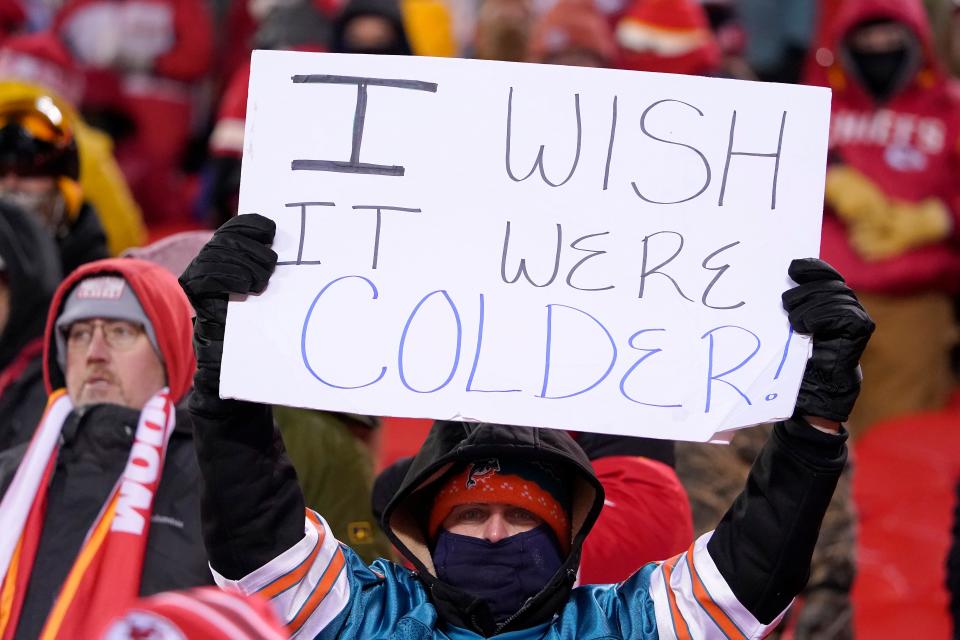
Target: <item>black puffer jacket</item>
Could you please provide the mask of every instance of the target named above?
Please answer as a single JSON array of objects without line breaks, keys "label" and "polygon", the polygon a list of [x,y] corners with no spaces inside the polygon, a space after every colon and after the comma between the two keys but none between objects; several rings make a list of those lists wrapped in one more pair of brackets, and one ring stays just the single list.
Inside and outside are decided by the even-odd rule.
[{"label": "black puffer jacket", "polygon": [[43,335],[46,313],[56,288],[61,279],[61,270],[57,247],[49,236],[31,216],[14,205],[0,199],[0,255],[3,259],[6,284],[9,288],[9,314],[7,323],[0,331],[0,451],[29,440],[44,409],[46,397],[42,376],[42,358],[39,341]]},{"label": "black puffer jacket", "polygon": [[[48,501],[43,530],[15,638],[24,640],[38,638],[51,607],[90,528],[127,463],[139,415],[138,411],[116,405],[100,404],[71,414],[64,425],[57,463],[47,495]],[[140,588],[141,595],[213,583],[202,540],[200,521],[200,475],[195,456],[189,412],[178,410],[176,427],[170,441],[159,488],[155,497]],[[5,492],[25,451],[26,444],[0,454],[0,489]]]}]

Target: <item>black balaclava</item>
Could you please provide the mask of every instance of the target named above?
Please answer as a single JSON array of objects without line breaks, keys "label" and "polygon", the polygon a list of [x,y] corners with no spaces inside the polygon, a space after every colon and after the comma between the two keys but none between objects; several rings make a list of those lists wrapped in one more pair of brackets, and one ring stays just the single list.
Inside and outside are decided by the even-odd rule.
[{"label": "black balaclava", "polygon": [[[916,36],[911,32],[911,39],[901,46],[886,51],[865,51],[855,48],[848,37],[846,51],[852,70],[866,91],[878,101],[887,101],[909,82],[918,69],[920,60],[920,47]],[[889,24],[900,24],[891,20],[873,20],[858,24],[854,31],[875,26]]]}]

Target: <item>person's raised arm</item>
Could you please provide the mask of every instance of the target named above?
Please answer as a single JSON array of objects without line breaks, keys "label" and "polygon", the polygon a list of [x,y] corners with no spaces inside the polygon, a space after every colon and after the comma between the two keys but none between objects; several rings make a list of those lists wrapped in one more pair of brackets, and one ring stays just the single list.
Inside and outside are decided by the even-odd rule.
[{"label": "person's raised arm", "polygon": [[851,412],[860,388],[859,360],[875,325],[841,276],[822,260],[793,260],[788,273],[798,286],[783,293],[783,303],[795,332],[812,336],[813,348],[802,379],[793,419],[778,424],[752,469],[746,486],[711,537],[708,548],[721,574],[743,605],[761,622],[771,622],[785,609],[807,581],[811,559],[821,523],[846,460],[846,434],[841,425]]},{"label": "person's raised arm", "polygon": [[271,248],[276,223],[262,216],[251,214],[234,217],[222,226],[180,277],[180,283],[195,309],[194,344],[198,363],[189,407],[195,428],[197,453],[203,478],[202,513],[204,536],[212,567],[222,576],[235,581],[266,564],[304,539],[304,502],[294,470],[285,453],[273,421],[271,406],[219,398],[219,385],[225,323],[229,295],[259,293],[265,289],[278,258]]},{"label": "person's raised arm", "polygon": [[841,424],[848,418],[860,389],[859,360],[875,325],[840,275],[820,259],[793,260],[788,273],[798,286],[783,293],[783,303],[795,332],[812,336],[813,348],[801,385],[793,418],[777,424],[752,468],[745,487],[713,533],[703,535],[688,551],[661,564],[651,580],[661,638],[676,637],[765,637],[806,583],[820,525],[846,461],[846,433]]}]

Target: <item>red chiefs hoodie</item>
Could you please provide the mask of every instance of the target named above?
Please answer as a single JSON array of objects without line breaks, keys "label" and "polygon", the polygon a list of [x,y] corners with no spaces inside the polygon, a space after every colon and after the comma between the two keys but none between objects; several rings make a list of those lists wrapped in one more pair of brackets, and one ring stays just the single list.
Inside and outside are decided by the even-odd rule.
[{"label": "red chiefs hoodie", "polygon": [[[933,196],[942,200],[953,213],[955,231],[960,221],[960,152],[960,92],[940,66],[935,55],[930,28],[920,0],[848,0],[842,3],[816,56],[822,64],[811,65],[808,83],[832,87],[833,95],[830,147],[830,161],[851,166],[866,176],[890,198],[915,203]],[[855,290],[883,294],[906,294],[933,290],[954,291],[960,283],[960,257],[955,238],[922,247],[888,259],[868,263],[849,245],[846,227],[827,206],[823,224],[822,257],[838,269]],[[899,92],[883,104],[874,99],[844,64],[843,39],[857,24],[873,19],[890,19],[905,24],[916,34],[922,49],[920,67]]]},{"label": "red chiefs hoodie", "polygon": [[106,275],[121,275],[132,289],[153,326],[174,402],[178,402],[190,388],[195,367],[195,358],[192,345],[192,308],[175,277],[161,266],[137,259],[115,258],[87,263],[74,271],[62,282],[56,291],[48,313],[44,342],[44,378],[48,394],[54,390],[65,386],[65,378],[56,358],[55,324],[67,295],[80,280],[93,276]]}]

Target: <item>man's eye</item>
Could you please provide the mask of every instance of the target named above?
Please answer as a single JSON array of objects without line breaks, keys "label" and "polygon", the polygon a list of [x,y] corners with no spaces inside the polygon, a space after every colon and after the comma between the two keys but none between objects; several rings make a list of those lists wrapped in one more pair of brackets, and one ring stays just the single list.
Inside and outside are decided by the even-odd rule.
[{"label": "man's eye", "polygon": [[112,327],[111,326],[110,331],[112,335],[119,338],[123,338],[132,336],[135,333],[131,327],[123,325],[116,325]]},{"label": "man's eye", "polygon": [[77,326],[70,329],[68,337],[68,341],[82,341],[88,339],[91,334],[91,328],[87,326]]},{"label": "man's eye", "polygon": [[530,512],[524,509],[515,509],[510,511],[509,516],[510,519],[516,522],[536,522],[538,518]]},{"label": "man's eye", "polygon": [[483,512],[478,509],[467,509],[460,512],[459,516],[459,520],[464,521],[476,521],[481,520],[483,516]]},{"label": "man's eye", "polygon": [[106,327],[106,331],[109,333],[111,338],[123,342],[131,342],[138,334],[138,328],[126,322],[117,322]]}]

